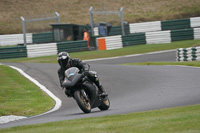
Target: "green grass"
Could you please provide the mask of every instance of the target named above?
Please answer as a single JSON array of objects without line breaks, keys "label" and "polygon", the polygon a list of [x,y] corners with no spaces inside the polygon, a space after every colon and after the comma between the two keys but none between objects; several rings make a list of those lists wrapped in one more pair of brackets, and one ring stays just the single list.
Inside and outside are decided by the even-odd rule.
[{"label": "green grass", "polygon": [[196,67],[200,67],[200,61],[190,61],[188,62],[149,62],[135,63],[127,63],[122,65],[180,65],[189,66]]},{"label": "green grass", "polygon": [[56,122],[41,124],[25,126],[16,127],[5,129],[0,130],[1,133],[56,133],[54,132],[61,133],[80,133],[78,132],[87,133],[134,133],[132,132],[141,133],[172,133],[170,132],[177,133],[182,132],[192,133],[196,133],[200,132],[200,105],[194,105],[190,106],[180,107],[175,108],[171,108],[141,112],[127,114],[99,117],[82,119],[76,120],[72,120]]},{"label": "green grass", "polygon": [[[174,42],[167,44],[154,44],[148,45],[142,44],[144,45],[131,46],[119,49],[112,50],[98,51],[90,51],[82,52],[70,53],[70,56],[73,58],[78,58],[84,60],[90,59],[103,58],[119,56],[127,55],[144,53],[151,52],[166,50],[174,49],[179,48],[185,48],[199,45],[200,44],[200,40],[189,40],[185,41],[180,41]],[[30,58],[26,58],[8,59],[0,60],[0,62],[20,62],[39,63],[57,63],[56,56],[56,55],[52,56],[42,57]]]},{"label": "green grass", "polygon": [[27,79],[18,72],[15,70],[7,66],[1,65],[0,66],[0,116],[10,115],[14,115],[27,116],[40,114],[49,110],[55,105],[54,101],[42,91],[34,84]]}]

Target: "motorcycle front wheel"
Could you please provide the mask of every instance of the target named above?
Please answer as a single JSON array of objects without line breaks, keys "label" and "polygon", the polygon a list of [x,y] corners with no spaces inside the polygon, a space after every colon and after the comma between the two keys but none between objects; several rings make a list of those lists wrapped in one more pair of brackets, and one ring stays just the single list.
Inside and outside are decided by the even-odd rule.
[{"label": "motorcycle front wheel", "polygon": [[101,104],[98,108],[101,110],[108,110],[110,106],[110,101],[108,97],[107,97],[104,99],[103,100]]},{"label": "motorcycle front wheel", "polygon": [[[85,113],[90,113],[91,111],[91,106],[89,101],[84,98],[84,97],[88,97],[85,95],[87,93],[83,94],[82,94],[80,90],[77,90],[76,92],[75,90],[74,97],[81,110]],[[83,96],[84,95],[86,96]]]}]

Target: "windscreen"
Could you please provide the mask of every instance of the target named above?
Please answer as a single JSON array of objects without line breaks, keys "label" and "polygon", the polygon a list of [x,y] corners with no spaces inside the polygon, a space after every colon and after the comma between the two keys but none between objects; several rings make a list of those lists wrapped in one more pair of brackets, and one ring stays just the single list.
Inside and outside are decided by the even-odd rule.
[{"label": "windscreen", "polygon": [[74,76],[75,75],[79,72],[79,69],[75,67],[72,67],[70,68],[65,71],[65,75],[68,80],[72,79]]}]

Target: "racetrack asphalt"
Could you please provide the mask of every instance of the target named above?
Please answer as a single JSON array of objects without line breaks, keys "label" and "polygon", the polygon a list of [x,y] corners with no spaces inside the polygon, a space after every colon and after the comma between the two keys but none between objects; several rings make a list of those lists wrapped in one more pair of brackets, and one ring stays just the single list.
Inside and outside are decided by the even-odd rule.
[{"label": "racetrack asphalt", "polygon": [[200,69],[198,68],[175,66],[138,66],[116,65],[122,63],[142,62],[157,61],[175,61],[175,51],[170,51],[162,53],[147,54],[135,56],[118,58],[116,59],[110,59],[94,61],[85,61],[91,65],[91,70],[97,71],[99,76],[100,80],[104,86],[109,95],[109,98],[111,102],[111,106],[109,110],[105,111],[101,111],[98,109],[93,109],[91,113],[85,114],[81,111],[73,98],[67,98],[64,94],[60,87],[58,78],[57,71],[59,67],[58,64],[32,63],[2,63],[4,64],[11,65],[19,68],[32,77],[48,88],[51,92],[62,100],[62,107],[58,110],[54,112],[44,115],[40,116],[29,117],[29,118],[7,123],[8,124],[0,124],[0,128],[5,128],[17,126],[22,125],[26,125],[49,122],[83,118],[92,117],[111,115],[118,114],[124,114],[134,112],[152,110],[164,108],[175,107],[189,105],[200,104],[200,88],[199,90],[200,83],[199,81]]}]

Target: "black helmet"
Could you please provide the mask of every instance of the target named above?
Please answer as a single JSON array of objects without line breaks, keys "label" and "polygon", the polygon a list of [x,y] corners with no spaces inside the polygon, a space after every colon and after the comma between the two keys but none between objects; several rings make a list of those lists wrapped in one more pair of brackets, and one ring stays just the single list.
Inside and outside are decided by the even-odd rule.
[{"label": "black helmet", "polygon": [[60,66],[64,68],[66,67],[69,62],[70,58],[69,54],[66,52],[60,52],[57,57],[57,60]]}]

